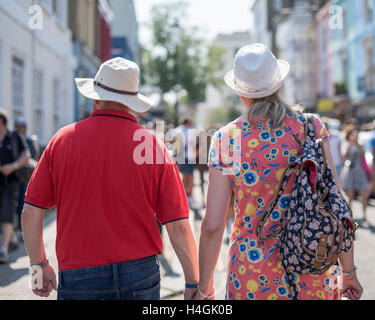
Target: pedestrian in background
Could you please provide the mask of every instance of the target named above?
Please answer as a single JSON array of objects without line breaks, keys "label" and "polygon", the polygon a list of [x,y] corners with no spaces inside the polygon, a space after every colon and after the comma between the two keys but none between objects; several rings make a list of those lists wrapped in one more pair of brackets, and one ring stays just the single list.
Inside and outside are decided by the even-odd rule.
[{"label": "pedestrian in background", "polygon": [[193,206],[193,198],[192,194],[194,182],[194,172],[196,168],[196,154],[197,136],[191,119],[187,117],[181,120],[181,125],[176,129],[175,133],[178,138],[178,166],[180,171],[182,175],[182,179],[184,187],[188,200],[189,206]]},{"label": "pedestrian in background", "polygon": [[342,166],[343,168],[344,160],[342,152],[342,140],[338,131],[333,129],[329,123],[330,122],[325,122],[324,124],[328,131],[329,137],[329,143],[330,143],[333,160],[334,165],[338,176],[340,177]]},{"label": "pedestrian in background", "polygon": [[[7,263],[9,258],[8,255],[10,242],[13,246],[17,246],[18,240],[14,230],[14,223],[17,213],[18,198],[20,185],[20,182],[15,172],[26,164],[30,157],[30,154],[27,148],[17,133],[13,132],[13,133],[8,130],[8,113],[4,110],[0,110],[0,223],[2,227],[3,237],[0,249],[0,263]],[[17,158],[14,157],[17,153]]]},{"label": "pedestrian in background", "polygon": [[[23,142],[28,148],[30,152],[31,158],[38,162],[40,156],[40,149],[38,141],[36,135],[32,138],[27,135],[27,125],[26,120],[22,117],[18,117],[15,122],[15,131],[19,135]],[[21,217],[24,203],[24,199],[28,183],[29,182],[21,182],[20,185],[17,214],[18,220],[17,228],[21,230]]]},{"label": "pedestrian in background", "polygon": [[[294,137],[295,133],[304,140],[304,117],[297,107],[292,108],[281,100],[278,93],[289,72],[289,63],[275,58],[268,48],[261,44],[253,44],[240,49],[235,58],[234,70],[228,73],[225,79],[227,84],[242,100],[247,110],[240,118],[230,123],[216,133],[212,140],[209,163],[209,183],[205,216],[202,225],[199,254],[200,282],[196,299],[214,299],[213,274],[220,250],[226,223],[227,210],[233,191],[236,216],[228,258],[226,298],[230,300],[259,300],[292,299],[287,276],[279,255],[280,237],[275,237],[267,241],[260,241],[256,235],[256,228],[262,213],[275,197],[282,176],[289,164],[296,161],[301,147]],[[337,292],[329,285],[332,274],[327,272],[320,275],[296,275],[296,282],[300,288],[299,296],[300,300],[323,299],[338,299]],[[343,277],[343,291],[351,299],[359,299],[363,291],[356,276],[352,249],[347,253],[341,255],[339,259],[342,269],[351,275]],[[293,184],[290,182],[271,217],[268,230],[278,229],[285,221],[284,214],[288,207]],[[319,137],[323,139],[328,162],[334,173],[336,182],[338,182],[332,159],[327,133],[320,119],[314,115],[313,119]]]},{"label": "pedestrian in background", "polygon": [[369,185],[363,162],[364,161],[365,153],[363,148],[358,141],[358,131],[357,127],[353,125],[349,125],[345,130],[346,134],[346,139],[348,143],[347,149],[344,155],[344,166],[341,177],[342,187],[349,197],[349,204],[352,206],[356,193],[358,192],[361,198],[362,207],[364,220],[367,221],[367,210]]},{"label": "pedestrian in background", "polygon": [[[155,216],[166,227],[169,237],[183,268],[187,285],[184,298],[190,299],[195,293],[199,275],[196,245],[189,221],[189,208],[177,167],[164,146],[155,136],[139,125],[134,113],[144,113],[151,108],[151,100],[138,93],[139,67],[133,62],[120,58],[116,58],[103,63],[94,79],[76,79],[78,89],[82,95],[94,101],[93,112],[89,118],[61,129],[49,143],[40,160],[27,189],[22,220],[24,239],[32,267],[43,271],[43,289],[34,288],[34,294],[46,297],[56,286],[56,275],[46,256],[43,240],[43,217],[46,211],[56,206],[57,222],[56,254],[59,268],[58,299],[65,300],[84,299],[88,300],[107,299],[158,300],[160,296],[160,271],[157,256],[162,250],[162,241]],[[142,158],[144,154],[152,157]]]}]

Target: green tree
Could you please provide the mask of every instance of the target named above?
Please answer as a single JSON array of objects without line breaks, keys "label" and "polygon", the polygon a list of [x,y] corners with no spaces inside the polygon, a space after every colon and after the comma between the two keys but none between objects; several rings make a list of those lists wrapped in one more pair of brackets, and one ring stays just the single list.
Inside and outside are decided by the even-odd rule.
[{"label": "green tree", "polygon": [[142,64],[144,68],[143,82],[159,87],[163,93],[171,92],[178,85],[187,92],[186,101],[193,103],[201,101],[205,98],[205,92],[207,84],[211,84],[215,86],[220,86],[223,81],[216,76],[216,71],[222,69],[224,64],[223,59],[224,50],[212,45],[208,46],[205,40],[199,37],[199,28],[192,28],[180,27],[178,43],[174,38],[174,25],[177,21],[181,22],[185,16],[188,3],[180,1],[178,2],[155,5],[152,9],[152,21],[150,25],[153,33],[151,46],[143,50]]}]

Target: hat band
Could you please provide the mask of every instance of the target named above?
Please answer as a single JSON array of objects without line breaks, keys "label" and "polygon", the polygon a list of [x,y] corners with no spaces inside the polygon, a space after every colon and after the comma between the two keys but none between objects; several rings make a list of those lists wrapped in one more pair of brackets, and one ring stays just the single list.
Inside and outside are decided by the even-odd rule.
[{"label": "hat band", "polygon": [[99,87],[107,91],[108,91],[119,94],[127,95],[131,95],[133,96],[138,95],[138,92],[132,92],[119,90],[108,87],[104,85],[97,81],[94,81],[94,85]]},{"label": "hat band", "polygon": [[280,83],[281,76],[279,71],[275,79],[271,84],[266,87],[261,88],[257,89],[250,88],[246,83],[236,78],[234,80],[235,85],[241,90],[247,92],[251,94],[268,91],[269,90],[273,88],[279,81]]}]

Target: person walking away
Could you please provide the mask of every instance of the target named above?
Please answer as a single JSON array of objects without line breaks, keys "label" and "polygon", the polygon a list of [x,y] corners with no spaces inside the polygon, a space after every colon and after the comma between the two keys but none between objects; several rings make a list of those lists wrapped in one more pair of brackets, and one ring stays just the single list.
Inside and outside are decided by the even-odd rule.
[{"label": "person walking away", "polygon": [[187,196],[188,202],[190,207],[195,204],[192,196],[193,187],[194,183],[194,171],[196,168],[196,153],[197,137],[193,128],[193,121],[189,118],[185,118],[181,120],[181,125],[176,129],[176,133],[178,136],[178,143],[179,147],[178,156],[179,163],[178,167],[183,177],[182,179],[185,191]]},{"label": "person walking away", "polygon": [[[31,158],[38,162],[40,156],[40,149],[38,141],[36,136],[32,138],[27,135],[27,124],[25,118],[21,117],[18,117],[15,122],[15,131],[19,135],[23,142],[28,148],[30,152]],[[21,230],[21,218],[23,207],[25,194],[27,187],[28,182],[21,182],[20,187],[18,201],[17,217],[18,217],[17,229]],[[15,233],[10,243],[10,247],[18,247],[18,240]]]},{"label": "person walking away", "polygon": [[[228,257],[226,298],[230,300],[288,300],[293,299],[287,275],[279,255],[280,234],[266,241],[258,240],[256,227],[268,205],[272,203],[278,193],[278,188],[287,167],[296,161],[302,148],[297,139],[304,140],[304,130],[305,118],[297,107],[292,108],[280,99],[279,91],[288,74],[290,67],[288,62],[276,59],[269,49],[262,44],[253,44],[241,48],[235,58],[234,69],[226,75],[225,79],[227,84],[242,100],[247,110],[242,116],[218,131],[212,139],[209,163],[209,183],[205,216],[202,224],[199,248],[200,284],[195,299],[204,300],[216,298],[213,283],[213,274],[222,243],[228,206],[233,192],[235,208],[235,220]],[[328,271],[320,275],[295,275],[295,281],[300,288],[299,300],[338,299],[337,291],[330,286],[332,279],[332,273]],[[341,293],[351,299],[360,299],[363,290],[356,276],[352,246],[350,251],[339,257],[340,266],[346,274],[343,278],[343,288]],[[280,227],[285,223],[285,213],[289,206],[293,184],[289,183],[268,221],[267,230],[271,231]],[[319,137],[323,139],[327,158],[336,180],[338,180],[333,163],[327,133],[320,119],[314,115],[313,120]]]},{"label": "person walking away", "polygon": [[325,123],[324,124],[328,131],[329,137],[329,141],[331,148],[332,153],[333,161],[338,177],[340,177],[341,171],[342,168],[344,163],[342,151],[342,141],[339,132],[331,128],[329,122]]},{"label": "person walking away", "polygon": [[[24,166],[30,158],[30,154],[19,135],[10,132],[7,127],[8,123],[8,113],[4,110],[0,110],[0,223],[2,227],[3,235],[0,250],[0,263],[7,263],[9,259],[8,253],[11,241],[14,243],[19,242],[15,239],[14,226],[14,222],[17,212],[17,204],[20,182],[15,173],[16,171]],[[18,159],[14,159],[14,153],[19,155]],[[17,148],[16,153],[13,152],[13,148]]]},{"label": "person walking away", "polygon": [[[84,97],[94,100],[93,112],[89,118],[60,129],[47,146],[28,185],[22,219],[24,239],[32,268],[42,273],[43,283],[39,277],[39,286],[34,286],[33,293],[46,298],[52,291],[57,289],[57,299],[62,300],[100,300],[105,299],[160,300],[160,272],[157,256],[162,250],[162,241],[156,219],[165,226],[174,249],[181,263],[187,284],[184,297],[189,300],[196,292],[199,279],[197,249],[189,221],[189,208],[177,167],[162,142],[140,125],[134,115],[148,111],[152,105],[148,98],[138,93],[139,71],[137,64],[122,58],[115,58],[102,64],[95,79],[76,79],[78,90]],[[55,272],[46,255],[43,240],[43,217],[46,211],[56,206],[57,221],[56,254],[58,262],[58,286]]]},{"label": "person walking away", "polygon": [[349,198],[349,203],[352,207],[353,200],[354,202],[356,191],[360,194],[362,205],[363,217],[366,224],[367,218],[367,211],[368,197],[369,185],[365,170],[363,166],[363,159],[365,155],[364,150],[358,141],[358,129],[354,126],[349,126],[346,130],[346,138],[348,145],[344,158],[345,164],[342,173],[341,177],[342,181],[342,187],[348,196]]}]

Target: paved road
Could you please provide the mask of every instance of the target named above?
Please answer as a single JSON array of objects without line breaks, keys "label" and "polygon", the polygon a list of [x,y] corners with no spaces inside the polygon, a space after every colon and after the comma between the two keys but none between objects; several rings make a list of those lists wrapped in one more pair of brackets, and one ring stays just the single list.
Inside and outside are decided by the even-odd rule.
[{"label": "paved road", "polygon": [[[10,254],[10,263],[6,265],[0,265],[0,300],[38,300],[42,298],[34,296],[29,288],[28,282],[29,278],[28,273],[28,259],[23,243],[20,248]],[[370,206],[368,214],[370,225],[359,229],[357,236],[355,255],[359,278],[365,290],[364,292],[363,299],[368,300],[375,300],[375,252],[374,248],[375,244],[375,206]],[[184,280],[182,276],[182,269],[175,255],[164,231],[164,255],[169,261],[175,271],[180,274],[180,277],[176,278],[162,276],[161,291],[161,295],[163,299],[181,299],[184,286]],[[57,269],[57,263],[55,255],[55,238],[56,228],[55,215],[52,211],[45,219],[44,236],[46,247],[46,251],[50,259],[51,264]],[[225,283],[226,277],[225,270],[228,247],[224,245],[220,257],[216,270],[215,279],[216,297],[221,300],[225,298]],[[190,221],[196,236],[197,241],[199,239],[200,221],[194,221],[193,213]],[[362,225],[360,204],[356,202],[353,209],[355,219]],[[194,191],[197,199],[202,199],[197,186]],[[55,291],[48,299],[56,299]],[[163,274],[165,270],[161,269]]]}]

